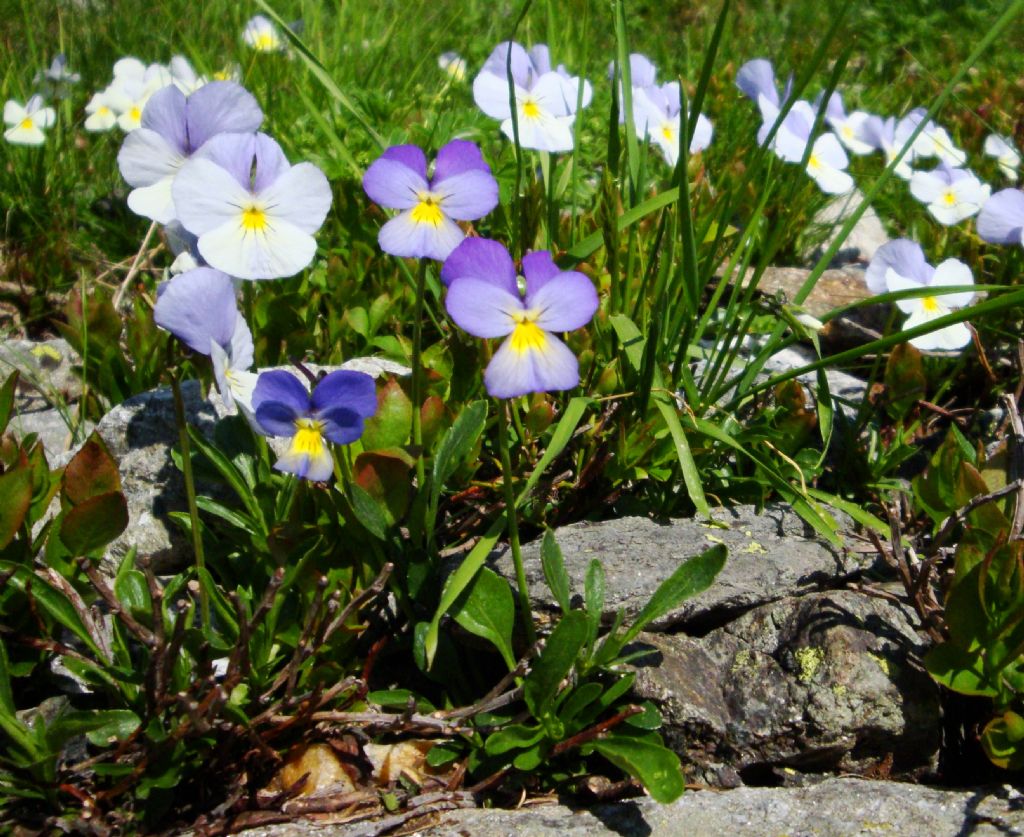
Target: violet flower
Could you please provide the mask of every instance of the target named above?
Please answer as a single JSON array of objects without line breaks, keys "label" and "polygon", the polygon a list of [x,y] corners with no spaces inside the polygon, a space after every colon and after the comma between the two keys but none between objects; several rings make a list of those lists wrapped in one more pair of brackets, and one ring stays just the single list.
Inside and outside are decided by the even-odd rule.
[{"label": "violet flower", "polygon": [[[956,259],[947,259],[934,268],[927,263],[920,245],[907,239],[897,239],[884,245],[877,250],[866,271],[867,287],[874,293],[894,292],[927,288],[937,288],[974,284],[973,276],[968,266]],[[897,300],[896,304],[902,312],[909,315],[904,324],[904,330],[925,324],[970,304],[976,294],[972,290]],[[961,322],[912,338],[909,342],[919,349],[926,351],[958,351],[971,341],[970,330]]]},{"label": "violet flower", "polygon": [[442,268],[441,279],[448,287],[445,303],[449,314],[457,325],[472,335],[482,338],[507,337],[494,355],[485,372],[484,381],[489,394],[497,398],[510,398],[530,393],[571,389],[579,383],[578,363],[574,354],[554,333],[574,330],[588,323],[598,308],[599,299],[592,283],[583,273],[558,269],[547,250],[524,255],[525,295],[520,292],[514,264],[506,248],[496,241],[470,237],[452,252]]},{"label": "violet flower", "polygon": [[331,189],[322,171],[311,163],[289,164],[277,142],[263,133],[219,133],[204,144],[180,169],[171,186],[176,215],[186,229],[198,237],[198,251],[208,264],[235,277],[245,279],[271,279],[292,276],[310,264],[316,252],[315,234],[325,219],[331,203]]},{"label": "violet flower", "polygon": [[385,151],[367,170],[363,179],[363,187],[369,197],[381,206],[401,210],[400,214],[386,223],[380,230],[378,238],[381,249],[394,256],[444,260],[465,237],[456,221],[476,220],[489,213],[498,204],[498,185],[476,144],[462,140],[453,140],[439,150],[434,167],[433,177],[428,180],[426,156],[419,147],[412,145],[393,146]]},{"label": "violet flower", "polygon": [[237,83],[224,81],[206,84],[187,97],[177,86],[170,85],[154,93],[148,101],[142,115],[140,128],[128,134],[118,155],[118,164],[123,177],[133,188],[128,197],[128,205],[134,212],[163,224],[170,223],[175,217],[172,185],[176,175],[187,159],[211,137],[221,132],[251,132],[257,130],[263,119],[263,114],[254,97]]},{"label": "violet flower", "polygon": [[[865,155],[871,153],[876,147],[873,143],[868,141],[863,132],[864,124],[872,115],[864,111],[856,110],[847,115],[841,93],[833,91],[826,105],[825,120],[835,133],[844,146],[851,152],[858,155]],[[821,96],[815,104],[820,108]]]},{"label": "violet flower", "polygon": [[983,239],[991,243],[1024,245],[1024,192],[1018,189],[1012,188],[999,191],[988,199],[979,213],[976,224],[978,235]]},{"label": "violet flower", "polygon": [[[678,161],[680,150],[681,112],[681,98],[679,82],[669,82],[659,87],[652,86],[633,91],[634,122],[638,136],[646,135],[658,146],[669,165],[674,167]],[[709,146],[714,127],[704,114],[698,114],[689,147],[689,154],[694,154]]]},{"label": "violet flower", "polygon": [[[830,194],[845,194],[852,190],[854,185],[853,179],[845,170],[850,161],[835,134],[826,131],[815,139],[806,163],[806,171],[816,182],[823,192]],[[772,150],[785,162],[798,163],[804,159],[816,117],[814,109],[808,102],[801,100],[794,103],[791,109],[779,126],[771,145]],[[771,125],[766,122],[759,137],[759,142],[764,142]]]},{"label": "violet flower", "polygon": [[992,190],[969,171],[950,167],[946,162],[941,162],[933,171],[915,171],[910,180],[910,191],[915,198],[926,205],[932,216],[940,223],[947,226],[957,223],[978,213],[990,196]]},{"label": "violet flower", "polygon": [[256,384],[253,399],[256,421],[268,435],[291,438],[290,448],[275,463],[275,469],[313,481],[322,482],[329,480],[333,472],[333,458],[327,443],[350,444],[362,435],[365,420],[376,413],[377,398],[373,379],[365,373],[345,370],[333,371],[318,382],[311,395],[297,377],[286,371],[272,370],[260,374]]}]

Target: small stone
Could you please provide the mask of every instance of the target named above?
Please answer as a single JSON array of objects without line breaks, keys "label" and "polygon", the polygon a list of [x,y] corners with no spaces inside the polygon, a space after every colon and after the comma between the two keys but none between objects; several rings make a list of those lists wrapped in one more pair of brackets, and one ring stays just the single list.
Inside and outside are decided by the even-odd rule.
[{"label": "small stone", "polygon": [[308,745],[300,745],[291,752],[282,766],[262,792],[261,796],[278,794],[291,788],[306,776],[298,792],[298,796],[308,796],[328,789],[339,794],[354,791],[355,786],[340,760],[329,745],[324,743],[315,743]]}]

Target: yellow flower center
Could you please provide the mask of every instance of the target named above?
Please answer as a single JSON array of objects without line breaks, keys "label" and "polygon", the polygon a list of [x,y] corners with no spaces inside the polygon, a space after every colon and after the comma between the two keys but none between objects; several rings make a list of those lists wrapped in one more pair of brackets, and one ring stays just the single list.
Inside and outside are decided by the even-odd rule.
[{"label": "yellow flower center", "polygon": [[532,98],[526,98],[522,104],[522,111],[524,116],[528,119],[538,119],[540,116],[540,108],[536,101]]},{"label": "yellow flower center", "polygon": [[511,335],[510,348],[520,356],[530,351],[538,351],[543,350],[547,339],[546,333],[534,321],[537,315],[536,311],[518,312],[511,314],[516,325]]},{"label": "yellow flower center", "polygon": [[412,209],[411,216],[413,221],[417,223],[429,224],[435,227],[439,227],[444,219],[444,215],[436,199],[430,193],[421,193],[419,196],[419,203]]},{"label": "yellow flower center", "polygon": [[290,452],[316,458],[323,455],[325,447],[322,434],[323,422],[307,418],[300,418],[295,420],[296,432],[292,440]]},{"label": "yellow flower center", "polygon": [[821,165],[820,158],[816,155],[812,153],[808,160],[808,169],[814,170],[816,171],[820,169]]},{"label": "yellow flower center", "polygon": [[21,122],[19,127],[24,130],[28,130],[34,127],[33,120],[29,117],[25,117]]},{"label": "yellow flower center", "polygon": [[937,314],[941,313],[941,306],[935,298],[931,296],[926,296],[921,299],[921,304],[924,311],[930,314]]},{"label": "yellow flower center", "polygon": [[139,121],[141,118],[141,109],[137,106],[132,106],[129,112],[129,115],[132,121]]},{"label": "yellow flower center", "polygon": [[268,32],[264,32],[257,36],[254,45],[257,50],[268,51],[275,49],[276,45],[276,40],[272,34]]},{"label": "yellow flower center", "polygon": [[943,193],[941,200],[947,206],[954,206],[956,203],[956,196],[951,190],[947,190],[947,191]]},{"label": "yellow flower center", "polygon": [[847,139],[854,139],[854,132],[852,128],[848,125],[844,125],[841,130],[843,136]]},{"label": "yellow flower center", "polygon": [[106,116],[111,113],[110,109],[106,105],[101,105],[97,110],[97,114],[102,116]]},{"label": "yellow flower center", "polygon": [[255,205],[250,205],[243,208],[241,221],[242,227],[246,230],[256,232],[264,230],[268,225],[267,217],[264,211],[259,207]]},{"label": "yellow flower center", "polygon": [[673,126],[669,124],[664,124],[661,129],[661,132],[665,140],[671,142],[674,140],[675,132]]}]

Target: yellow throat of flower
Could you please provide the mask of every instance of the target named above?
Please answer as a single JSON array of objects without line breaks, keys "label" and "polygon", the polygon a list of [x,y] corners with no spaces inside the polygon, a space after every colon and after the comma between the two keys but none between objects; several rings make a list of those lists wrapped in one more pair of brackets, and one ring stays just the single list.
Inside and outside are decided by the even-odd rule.
[{"label": "yellow throat of flower", "polygon": [[418,195],[419,202],[412,210],[411,215],[413,222],[424,224],[429,224],[435,227],[440,226],[444,218],[444,215],[435,196],[425,192]]},{"label": "yellow throat of flower", "polygon": [[942,194],[941,200],[944,205],[952,207],[956,204],[956,197],[952,190],[947,190]]},{"label": "yellow throat of flower", "polygon": [[670,142],[674,141],[675,137],[675,131],[674,127],[670,124],[664,124],[661,129],[661,133],[663,137],[666,141]]},{"label": "yellow throat of flower", "polygon": [[512,315],[516,323],[510,339],[510,348],[516,353],[521,355],[531,351],[539,351],[544,349],[547,339],[546,332],[535,323],[536,312],[530,311],[516,313]]},{"label": "yellow throat of flower", "polygon": [[241,224],[244,229],[248,231],[257,232],[263,231],[268,225],[267,217],[263,209],[253,203],[243,208],[241,220]]},{"label": "yellow throat of flower", "polygon": [[820,158],[816,155],[812,153],[809,158],[807,165],[808,169],[818,171],[821,167],[821,163]]},{"label": "yellow throat of flower", "polygon": [[325,449],[324,439],[322,435],[323,423],[309,418],[300,418],[295,420],[296,432],[291,441],[290,453],[305,455],[314,458],[322,456]]},{"label": "yellow throat of flower", "polygon": [[33,120],[29,117],[25,117],[20,123],[19,127],[24,130],[28,130],[34,127]]},{"label": "yellow throat of flower", "polygon": [[934,297],[930,296],[921,297],[921,304],[924,311],[929,314],[937,315],[942,313],[942,307]]},{"label": "yellow throat of flower", "polygon": [[522,112],[524,117],[533,120],[540,118],[540,108],[536,101],[532,98],[526,98],[522,103]]},{"label": "yellow throat of flower", "polygon": [[137,106],[132,106],[129,112],[130,119],[135,122],[140,121],[142,113],[141,109]]},{"label": "yellow throat of flower", "polygon": [[257,35],[254,46],[257,50],[266,51],[270,51],[276,48],[276,42],[274,36],[266,31]]}]

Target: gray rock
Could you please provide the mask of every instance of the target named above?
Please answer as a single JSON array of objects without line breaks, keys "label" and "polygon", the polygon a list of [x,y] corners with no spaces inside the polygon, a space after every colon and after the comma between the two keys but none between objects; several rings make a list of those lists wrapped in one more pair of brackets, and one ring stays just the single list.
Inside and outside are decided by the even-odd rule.
[{"label": "gray rock", "polygon": [[[878,248],[890,240],[888,235],[873,207],[869,206],[842,243],[831,263],[833,267],[854,262],[866,263],[873,257]],[[828,228],[829,232],[820,246],[808,254],[807,259],[810,264],[816,262],[824,252],[837,238],[842,226],[866,197],[860,190],[856,189],[849,194],[837,196],[815,215],[813,222],[816,226]]]},{"label": "gray rock", "polygon": [[62,337],[39,341],[20,339],[7,340],[0,343],[0,380],[6,379],[12,370],[18,370],[20,374],[17,407],[21,409],[40,409],[47,406],[66,404],[75,401],[81,394],[81,381],[73,368],[80,363],[80,358]]},{"label": "gray rock", "polygon": [[[846,418],[853,420],[867,395],[867,383],[861,379],[837,369],[827,369],[825,374],[833,404]],[[772,375],[785,373],[800,368],[817,360],[817,356],[809,349],[799,346],[791,346],[772,355],[765,364],[765,370]],[[817,373],[811,372],[797,377],[798,381],[810,388],[812,394],[817,392]]]},{"label": "gray rock", "polygon": [[94,427],[94,422],[84,421],[81,425],[77,425],[74,409],[50,407],[42,409],[23,409],[16,412],[9,422],[8,429],[16,438],[21,439],[31,433],[37,434],[44,447],[48,463],[52,467],[59,467],[69,461],[71,449],[85,440]]},{"label": "gray rock", "polygon": [[637,646],[650,648],[650,657],[637,662],[636,696],[655,701],[663,709],[666,742],[699,771],[726,762],[746,780],[763,783],[775,767],[860,773],[883,769],[895,776],[921,777],[935,770],[941,735],[939,689],[917,662],[924,648],[905,611],[889,602],[851,591],[836,591],[786,599],[754,609],[729,624],[702,637],[644,634]]},{"label": "gray rock", "polygon": [[[601,559],[606,575],[606,619],[621,607],[629,617],[639,612],[662,581],[674,572],[682,562],[719,542],[729,547],[729,557],[723,570],[712,587],[652,624],[653,629],[714,627],[750,608],[785,597],[836,586],[863,569],[863,558],[834,548],[819,539],[793,511],[775,504],[758,515],[752,506],[714,510],[722,529],[697,519],[677,519],[664,524],[636,517],[594,523],[584,522],[560,528],[556,534],[575,593],[582,595],[587,568],[594,558]],[[540,558],[540,540],[524,545],[524,560],[535,611],[548,612],[558,609],[545,583]],[[491,556],[495,569],[514,581],[511,557],[506,549]],[[850,528],[849,520],[839,519],[842,529]]]},{"label": "gray rock", "polygon": [[[918,785],[834,777],[805,788],[743,788],[722,792],[688,792],[672,805],[662,806],[647,798],[599,805],[578,811],[559,804],[527,806],[516,810],[474,809],[447,812],[409,823],[421,837],[653,837],[761,837],[783,835],[790,837],[842,837],[889,834],[905,837],[1019,837],[1024,834],[1024,797],[1008,786],[970,790],[942,790]],[[376,833],[371,823],[327,824],[297,821],[289,824],[259,828],[243,832],[249,837],[354,837]]]}]

